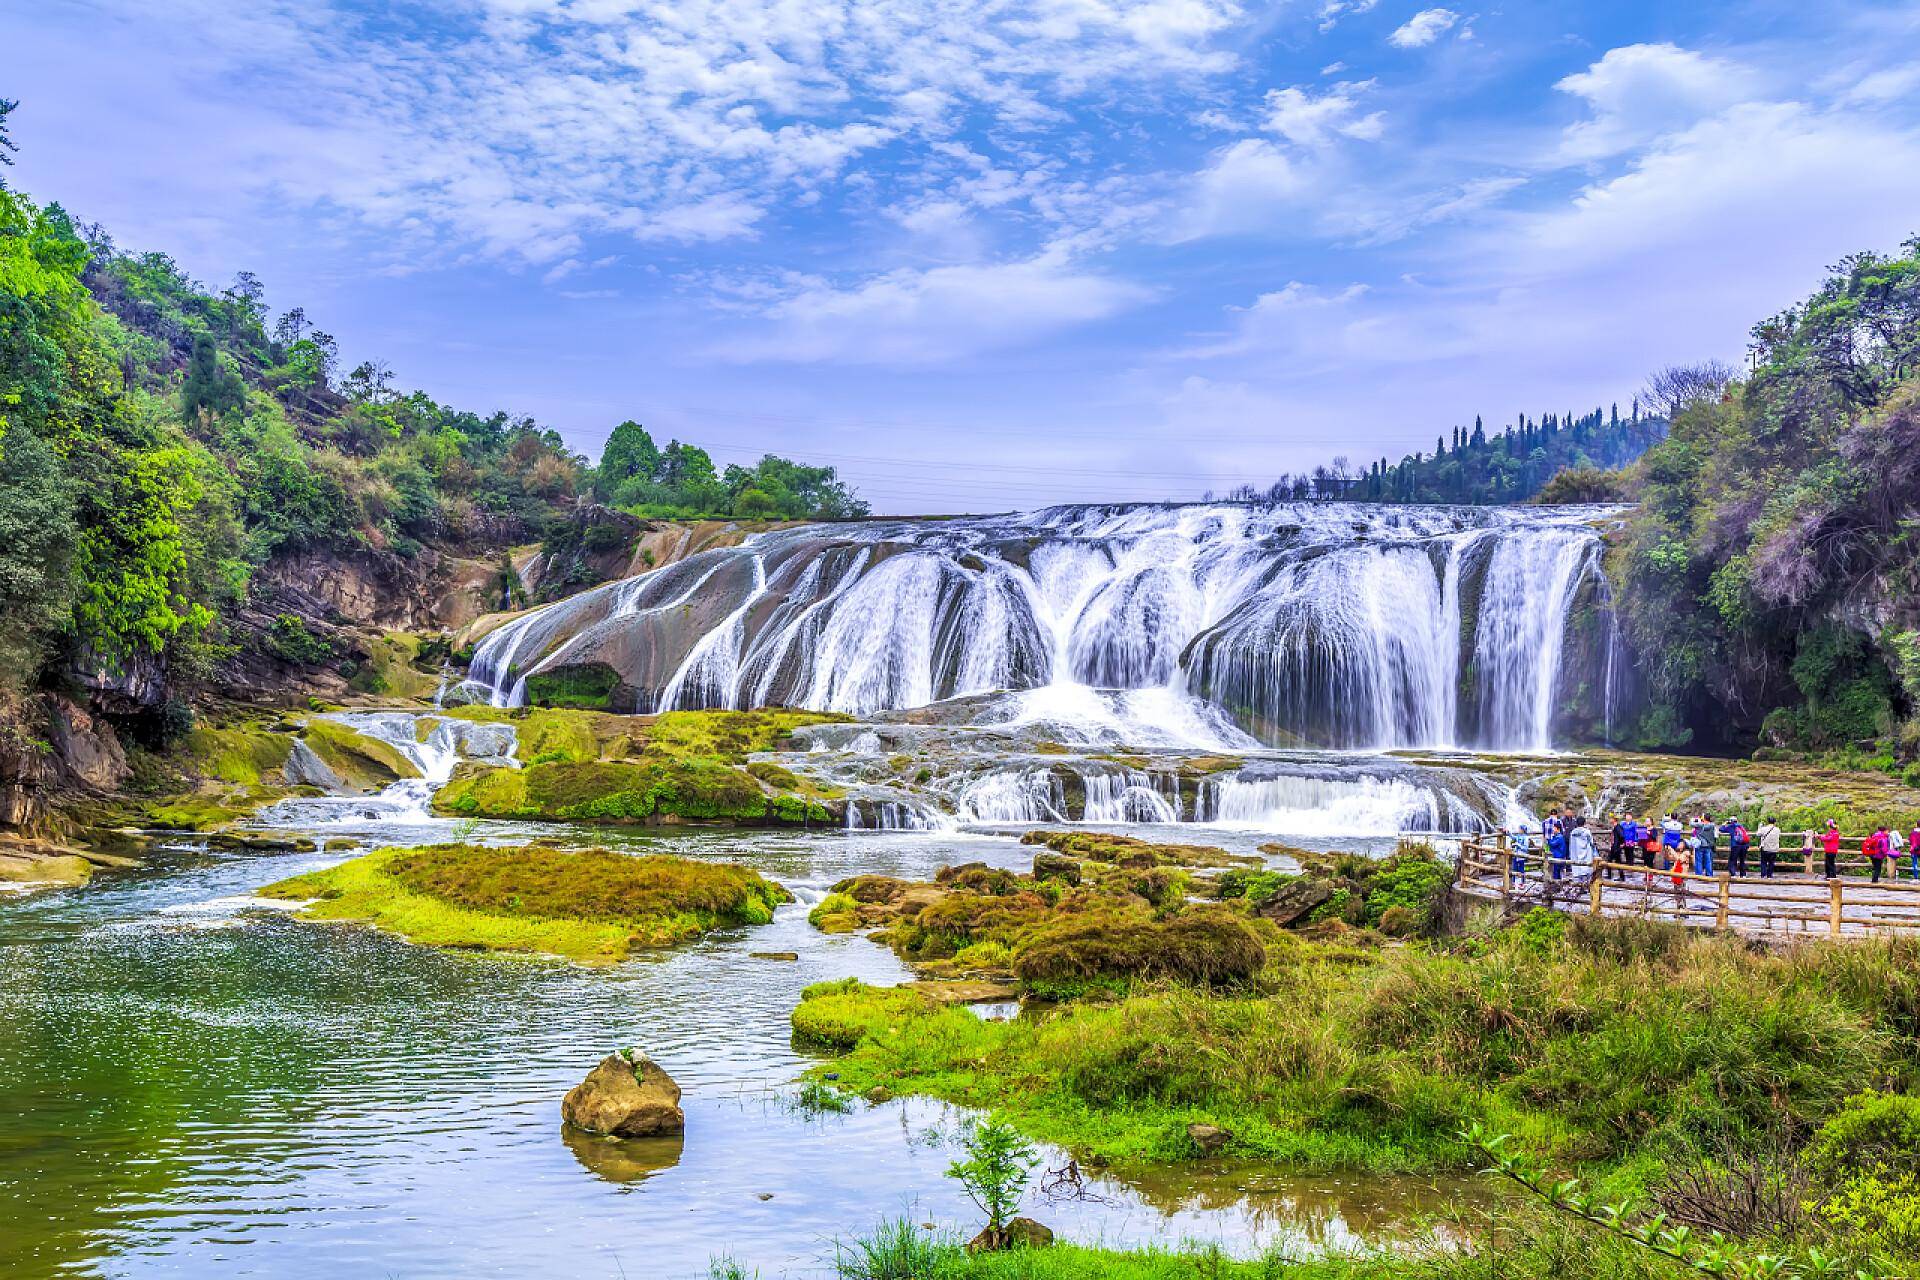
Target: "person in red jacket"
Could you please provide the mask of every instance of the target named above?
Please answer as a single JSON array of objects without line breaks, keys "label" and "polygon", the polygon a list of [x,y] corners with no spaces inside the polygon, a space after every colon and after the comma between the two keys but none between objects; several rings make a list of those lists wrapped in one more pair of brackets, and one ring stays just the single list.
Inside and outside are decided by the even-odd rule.
[{"label": "person in red jacket", "polygon": [[1824,857],[1824,873],[1826,878],[1831,879],[1837,877],[1837,859],[1841,838],[1836,820],[1829,818],[1826,827],[1819,838]]},{"label": "person in red jacket", "polygon": [[1870,836],[1863,839],[1863,850],[1869,859],[1870,875],[1870,883],[1878,883],[1891,853],[1891,837],[1883,824]]}]

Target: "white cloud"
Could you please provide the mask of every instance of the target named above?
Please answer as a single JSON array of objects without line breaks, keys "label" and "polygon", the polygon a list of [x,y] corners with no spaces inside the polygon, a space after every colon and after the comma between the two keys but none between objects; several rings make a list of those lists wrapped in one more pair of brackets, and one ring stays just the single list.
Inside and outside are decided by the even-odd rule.
[{"label": "white cloud", "polygon": [[1459,21],[1459,14],[1444,8],[1431,8],[1419,12],[1388,36],[1389,43],[1400,48],[1418,48],[1432,44]]},{"label": "white cloud", "polygon": [[1147,300],[1152,295],[1141,287],[1075,266],[1064,254],[1050,250],[1025,260],[989,265],[946,266],[917,271],[900,269],[844,289],[818,283],[782,298],[765,311],[771,331],[726,343],[714,353],[732,361],[834,362],[908,366],[936,364],[1018,344],[1068,327],[1105,319]]},{"label": "white cloud", "polygon": [[[309,207],[382,231],[396,256],[417,262],[437,250],[450,262],[469,252],[552,267],[599,233],[686,244],[755,237],[770,219],[840,193],[870,205],[908,203],[927,195],[920,163],[960,122],[1048,128],[1085,103],[1126,110],[1131,93],[1231,70],[1240,57],[1226,36],[1246,18],[1239,0],[993,0],[971,7],[881,0],[787,0],[774,4],[694,0],[474,0],[394,22],[338,0],[183,0],[162,12],[141,0],[98,0],[91,19],[66,23],[67,45],[41,51],[67,64],[84,44],[90,62],[133,69],[145,101],[204,103],[200,145],[224,160],[223,204],[244,198],[275,213]],[[995,157],[1000,174],[975,176],[975,202],[1031,200],[1059,174]]]},{"label": "white cloud", "polygon": [[1369,141],[1378,140],[1384,131],[1384,113],[1378,111],[1362,115],[1359,96],[1373,87],[1374,81],[1340,83],[1322,94],[1316,95],[1311,88],[1294,86],[1268,91],[1265,127],[1299,146],[1310,148],[1326,147],[1340,137]]},{"label": "white cloud", "polygon": [[1338,23],[1342,17],[1367,13],[1377,6],[1379,0],[1326,0],[1319,12],[1319,30],[1323,33],[1331,31]]},{"label": "white cloud", "polygon": [[1612,49],[1586,70],[1563,78],[1554,87],[1585,101],[1591,112],[1590,118],[1570,126],[1563,137],[1562,154],[1577,161],[1617,155],[1748,98],[1757,87],[1757,76],[1738,64],[1665,43],[1631,45]]},{"label": "white cloud", "polygon": [[1346,315],[1367,292],[1366,285],[1355,284],[1333,293],[1293,280],[1281,289],[1260,295],[1250,307],[1228,309],[1235,328],[1228,336],[1210,340],[1178,353],[1182,358],[1211,359],[1259,350],[1278,356],[1296,364],[1304,359],[1323,360],[1340,344]]},{"label": "white cloud", "polygon": [[1847,101],[1859,103],[1895,103],[1908,98],[1920,89],[1920,60],[1870,73],[1848,88],[1844,96]]},{"label": "white cloud", "polygon": [[1249,138],[1220,149],[1195,179],[1188,201],[1178,216],[1172,235],[1178,241],[1218,234],[1238,234],[1272,229],[1275,219],[1301,198],[1312,184],[1301,168],[1270,140]]}]

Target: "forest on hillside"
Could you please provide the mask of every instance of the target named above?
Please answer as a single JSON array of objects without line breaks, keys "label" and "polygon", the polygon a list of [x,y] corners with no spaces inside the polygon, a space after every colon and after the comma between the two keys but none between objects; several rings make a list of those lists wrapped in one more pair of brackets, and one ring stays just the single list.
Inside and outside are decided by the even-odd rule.
[{"label": "forest on hillside", "polygon": [[1609,559],[1617,612],[1642,664],[1652,695],[1644,745],[1761,741],[1774,749],[1839,753],[1920,774],[1920,492],[1920,236],[1890,254],[1859,252],[1839,262],[1813,294],[1752,328],[1750,372],[1716,389],[1701,388],[1677,408],[1669,435],[1611,482],[1638,502]]},{"label": "forest on hillside", "polygon": [[[0,180],[0,702],[37,683],[75,677],[110,686],[140,679],[189,684],[204,680],[247,639],[232,626],[260,569],[275,557],[315,548],[368,549],[410,558],[424,543],[495,548],[567,536],[581,506],[597,497],[647,515],[791,518],[859,514],[865,508],[831,470],[775,458],[718,471],[705,450],[675,440],[661,449],[633,422],[617,428],[600,471],[532,418],[454,408],[419,390],[398,390],[388,367],[374,360],[343,370],[336,341],[297,306],[271,317],[261,280],[247,271],[217,291],[195,282],[166,253],[122,251],[103,228],[78,222],[57,204],[39,204]],[[9,104],[0,101],[0,143]]]},{"label": "forest on hillside", "polygon": [[1667,434],[1668,420],[1664,413],[1645,412],[1637,397],[1624,416],[1617,404],[1576,416],[1570,413],[1522,414],[1502,429],[1490,433],[1478,415],[1472,427],[1456,426],[1449,436],[1437,437],[1433,453],[1414,452],[1395,463],[1384,457],[1357,469],[1347,456],[1298,474],[1284,474],[1264,488],[1246,484],[1229,493],[1229,499],[1244,501],[1324,500],[1334,499],[1425,504],[1501,504],[1531,501],[1612,501],[1627,497],[1601,475],[1632,463]]}]

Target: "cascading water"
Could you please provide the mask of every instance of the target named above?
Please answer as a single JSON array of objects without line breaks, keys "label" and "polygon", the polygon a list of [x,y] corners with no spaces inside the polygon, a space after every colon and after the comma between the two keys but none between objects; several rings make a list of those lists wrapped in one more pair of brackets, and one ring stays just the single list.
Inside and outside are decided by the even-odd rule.
[{"label": "cascading water", "polygon": [[[1016,722],[1046,716],[1088,731],[1074,740],[1134,741],[1137,733],[1212,751],[1256,744],[1364,748],[1477,746],[1530,750],[1549,746],[1569,608],[1599,559],[1598,509],[1442,508],[1336,504],[1066,507],[1019,515],[802,527],[763,534],[533,612],[498,629],[478,646],[469,677],[496,704],[522,701],[529,675],[593,665],[612,670],[629,710],[788,705],[866,715],[1003,690],[1024,693],[1039,709],[1015,709]],[[1108,725],[1094,720],[1153,694],[1152,710]]]},{"label": "cascading water", "polygon": [[[516,729],[510,724],[485,723],[407,712],[336,712],[326,717],[364,736],[387,744],[417,769],[420,776],[395,781],[374,796],[336,795],[283,801],[262,815],[271,823],[298,825],[361,825],[371,823],[415,824],[432,821],[430,803],[433,793],[446,784],[460,760],[473,760],[490,766],[515,767]],[[343,784],[305,744],[296,740],[290,762],[296,780],[331,790],[343,790]]]}]

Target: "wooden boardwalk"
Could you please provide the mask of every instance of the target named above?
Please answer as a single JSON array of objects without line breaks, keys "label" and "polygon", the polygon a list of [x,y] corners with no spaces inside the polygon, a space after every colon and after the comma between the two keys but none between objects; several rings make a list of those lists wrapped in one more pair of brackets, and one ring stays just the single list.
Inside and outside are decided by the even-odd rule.
[{"label": "wooden boardwalk", "polygon": [[[1574,877],[1571,864],[1561,864],[1562,878],[1546,876],[1543,856],[1536,851],[1522,856],[1519,870],[1504,837],[1462,840],[1456,872],[1455,888],[1468,895],[1520,908],[1537,904],[1568,912],[1637,917],[1779,939],[1854,936],[1920,930],[1920,883],[1911,879],[1868,881],[1865,858],[1850,855],[1839,860],[1840,876],[1830,879],[1816,873],[1820,854],[1806,862],[1799,850],[1782,854],[1774,878],[1758,877],[1758,854],[1749,852],[1749,876],[1733,876],[1723,871],[1711,876],[1666,869],[1649,870],[1643,863],[1594,862],[1591,877]],[[1907,870],[1905,854],[1888,861],[1890,869]]]}]

